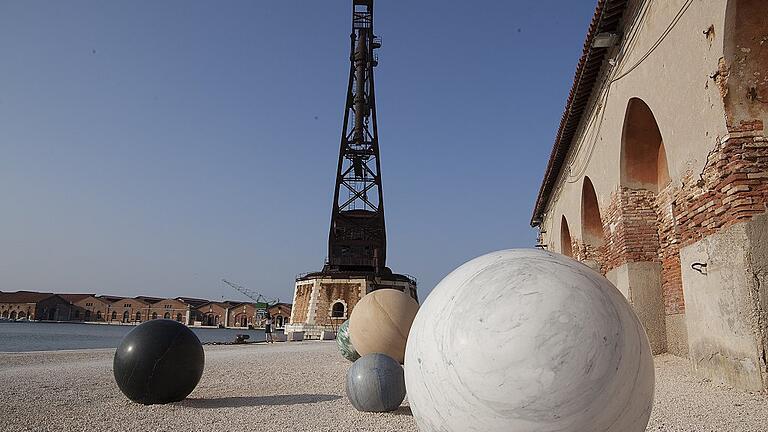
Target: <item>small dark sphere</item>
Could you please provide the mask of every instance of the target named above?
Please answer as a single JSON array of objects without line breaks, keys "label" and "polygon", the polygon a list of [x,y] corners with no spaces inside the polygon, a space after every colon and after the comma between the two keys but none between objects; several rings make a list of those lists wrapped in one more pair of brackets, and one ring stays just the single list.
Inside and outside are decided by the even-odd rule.
[{"label": "small dark sphere", "polygon": [[406,392],[403,368],[398,362],[385,354],[373,353],[364,356],[354,362],[348,371],[346,383],[346,391],[348,398],[355,409],[365,412],[386,412],[398,409],[405,397]]},{"label": "small dark sphere", "polygon": [[163,404],[182,400],[194,390],[202,375],[205,361],[202,345],[197,336],[186,326],[174,320],[156,319],[139,325],[125,336],[116,351],[113,363],[114,377],[119,388],[127,397],[133,401],[147,405],[152,404]]}]

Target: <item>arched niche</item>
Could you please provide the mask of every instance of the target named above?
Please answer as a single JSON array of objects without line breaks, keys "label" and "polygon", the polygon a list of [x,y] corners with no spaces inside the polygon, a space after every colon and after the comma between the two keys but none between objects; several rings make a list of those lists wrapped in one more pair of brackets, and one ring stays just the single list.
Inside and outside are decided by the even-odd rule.
[{"label": "arched niche", "polygon": [[572,239],[566,218],[564,214],[561,219],[561,228],[560,232],[561,246],[561,253],[566,256],[573,257]]},{"label": "arched niche", "polygon": [[597,196],[595,190],[590,178],[585,176],[582,186],[581,199],[581,214],[582,240],[587,244],[597,248],[601,247],[604,242],[603,226]]},{"label": "arched niche", "polygon": [[658,124],[649,106],[642,100],[638,98],[633,98],[628,101],[622,135],[621,160],[621,185],[633,189],[645,189],[656,193],[670,182],[665,146]]}]

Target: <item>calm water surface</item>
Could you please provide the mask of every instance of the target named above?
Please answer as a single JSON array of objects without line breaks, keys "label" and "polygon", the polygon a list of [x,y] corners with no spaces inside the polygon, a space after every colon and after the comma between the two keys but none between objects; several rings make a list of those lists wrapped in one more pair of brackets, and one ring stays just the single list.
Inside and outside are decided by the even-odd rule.
[{"label": "calm water surface", "polygon": [[[0,352],[15,352],[61,350],[97,348],[117,348],[122,338],[136,326],[102,325],[96,324],[70,323],[4,322],[0,322]],[[264,330],[226,329],[191,328],[202,342],[229,342],[234,340],[236,334],[250,334],[250,341],[265,341]]]}]

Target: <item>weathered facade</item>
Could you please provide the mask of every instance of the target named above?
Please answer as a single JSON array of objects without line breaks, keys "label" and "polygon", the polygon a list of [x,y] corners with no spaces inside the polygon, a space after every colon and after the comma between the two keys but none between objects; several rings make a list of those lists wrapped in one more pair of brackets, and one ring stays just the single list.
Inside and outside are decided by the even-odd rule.
[{"label": "weathered facade", "polygon": [[534,211],[531,224],[540,228],[540,246],[571,256],[602,272],[629,298],[646,329],[654,351],[690,357],[694,370],[704,376],[750,390],[768,389],[768,325],[768,142],[765,131],[768,115],[768,2],[761,0],[704,0],[634,1],[600,0],[587,40]]},{"label": "weathered facade", "polygon": [[396,289],[409,294],[417,300],[415,280],[399,275],[398,279],[379,280],[375,281],[364,276],[356,277],[352,275],[313,274],[305,277],[298,278],[296,282],[293,306],[290,318],[290,331],[303,331],[315,336],[325,329],[335,329],[348,319],[355,306],[363,296],[375,289]]},{"label": "weathered facade", "polygon": [[282,328],[286,325],[290,323],[290,319],[292,312],[292,305],[285,303],[278,303],[269,307],[267,311],[273,317],[274,321],[274,326],[277,328]]},{"label": "weathered facade", "polygon": [[108,312],[108,321],[110,322],[133,323],[138,324],[149,319],[150,313],[150,306],[148,303],[136,298],[122,298],[114,301],[109,305]]},{"label": "weathered facade", "polygon": [[26,291],[19,291],[15,292],[0,292],[0,317],[13,320],[34,320],[65,321],[69,320],[73,312],[73,307],[68,301],[58,295],[50,293],[42,293]]},{"label": "weathered facade", "polygon": [[188,324],[191,318],[191,306],[188,304],[176,298],[166,298],[152,303],[150,304],[149,315],[150,319],[156,319],[160,318],[165,319],[169,319]]},{"label": "weathered facade", "polygon": [[96,322],[102,322],[107,321],[110,311],[111,302],[105,299],[97,297],[91,294],[62,294],[61,296],[73,304],[73,312],[70,319],[75,321]]}]

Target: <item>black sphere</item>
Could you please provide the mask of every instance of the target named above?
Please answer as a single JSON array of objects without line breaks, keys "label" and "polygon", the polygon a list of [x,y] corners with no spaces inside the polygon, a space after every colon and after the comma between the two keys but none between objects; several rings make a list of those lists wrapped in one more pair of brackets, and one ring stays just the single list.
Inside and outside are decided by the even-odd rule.
[{"label": "black sphere", "polygon": [[186,326],[176,321],[164,319],[157,319],[143,323],[131,331],[124,337],[116,351],[113,363],[114,377],[119,388],[130,400],[147,405],[169,403],[182,400],[193,391],[202,376],[204,365],[204,352],[198,337]]}]

